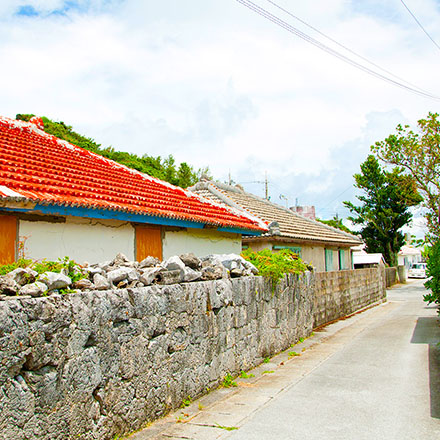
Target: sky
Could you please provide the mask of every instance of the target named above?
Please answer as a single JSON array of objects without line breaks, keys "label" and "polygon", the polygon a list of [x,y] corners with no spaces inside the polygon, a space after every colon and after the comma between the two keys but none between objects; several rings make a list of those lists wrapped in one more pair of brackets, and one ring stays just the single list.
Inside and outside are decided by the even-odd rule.
[{"label": "sky", "polygon": [[[290,26],[291,33],[234,0],[1,0],[0,7],[0,115],[14,118],[17,113],[32,113],[72,125],[74,130],[118,150],[164,157],[172,154],[178,163],[184,161],[197,168],[208,166],[214,178],[224,182],[230,178],[254,194],[264,196],[266,175],[271,201],[285,206],[314,204],[319,218],[345,217],[349,214],[342,201],[355,200],[354,175],[369,153],[370,146],[392,134],[399,123],[413,126],[430,112],[439,112],[440,101],[416,94],[370,75],[317,48],[295,34],[299,31],[356,62],[377,71],[377,67],[367,63],[292,17],[289,13],[385,70],[381,74],[396,81],[408,83],[440,97],[440,51],[417,24],[399,0],[380,1],[376,0],[252,0]],[[404,0],[434,41],[440,44],[440,2],[436,0]],[[412,231],[421,236],[423,224],[420,219],[415,219]]]}]

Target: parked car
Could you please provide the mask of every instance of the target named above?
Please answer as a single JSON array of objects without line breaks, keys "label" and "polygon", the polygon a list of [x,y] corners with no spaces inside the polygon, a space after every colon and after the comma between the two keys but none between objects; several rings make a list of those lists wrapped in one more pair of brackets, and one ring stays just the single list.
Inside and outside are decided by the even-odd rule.
[{"label": "parked car", "polygon": [[408,272],[408,277],[411,278],[425,278],[427,277],[426,272],[426,263],[413,263],[411,267]]}]

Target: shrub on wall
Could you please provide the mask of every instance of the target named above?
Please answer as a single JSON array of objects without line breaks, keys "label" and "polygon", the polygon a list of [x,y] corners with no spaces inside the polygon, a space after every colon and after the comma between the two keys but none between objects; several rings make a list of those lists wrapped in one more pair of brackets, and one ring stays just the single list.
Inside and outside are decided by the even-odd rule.
[{"label": "shrub on wall", "polygon": [[252,263],[259,271],[259,275],[269,278],[273,281],[274,285],[278,284],[281,279],[288,273],[297,274],[303,273],[307,270],[310,269],[308,265],[301,260],[296,253],[289,249],[284,249],[276,252],[266,249],[256,252],[251,249],[247,249],[242,252],[242,257]]}]

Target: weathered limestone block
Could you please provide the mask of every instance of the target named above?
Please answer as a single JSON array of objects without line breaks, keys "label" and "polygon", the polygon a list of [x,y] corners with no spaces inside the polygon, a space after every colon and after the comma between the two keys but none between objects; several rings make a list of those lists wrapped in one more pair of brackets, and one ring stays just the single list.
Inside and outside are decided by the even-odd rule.
[{"label": "weathered limestone block", "polygon": [[129,263],[130,261],[125,254],[121,253],[118,253],[111,263],[114,266],[119,266],[124,264],[125,263]]},{"label": "weathered limestone block", "polygon": [[195,281],[201,279],[202,275],[202,273],[200,271],[192,269],[193,268],[187,267],[185,266],[183,270],[183,281],[186,282],[190,282]]},{"label": "weathered limestone block", "polygon": [[87,394],[91,397],[92,393],[97,386],[100,385],[103,379],[103,373],[101,370],[97,349],[94,347],[86,347],[82,353],[69,359],[66,363],[62,372],[63,381],[62,392],[77,395],[81,400],[87,396],[79,397],[83,394]]},{"label": "weathered limestone block", "polygon": [[153,368],[152,361],[148,348],[149,342],[149,338],[141,334],[142,335],[135,336],[129,339],[126,343],[122,344],[119,363],[120,366],[119,373],[124,380],[129,380],[137,376],[148,376],[149,369]]},{"label": "weathered limestone block", "polygon": [[202,275],[201,279],[204,280],[215,280],[223,278],[227,278],[229,277],[229,273],[227,269],[221,264],[217,264],[212,264],[202,267],[201,271]]},{"label": "weathered limestone block", "polygon": [[177,269],[179,270],[168,270],[159,272],[156,277],[158,284],[169,285],[174,284],[178,284],[183,281],[183,270]]},{"label": "weathered limestone block", "polygon": [[191,253],[185,253],[187,254],[180,255],[180,258],[183,263],[188,267],[194,270],[197,270],[201,269],[202,263],[201,261],[195,254]]},{"label": "weathered limestone block", "polygon": [[113,284],[115,284],[121,281],[126,280],[129,282],[135,281],[139,279],[138,273],[137,273],[136,269],[129,267],[120,267],[118,268],[107,272],[106,276],[109,282]]},{"label": "weathered limestone block", "polygon": [[14,295],[18,292],[19,286],[18,284],[13,278],[6,275],[7,276],[0,276],[0,293],[4,294],[5,295]]},{"label": "weathered limestone block", "polygon": [[[153,267],[145,266],[146,268],[142,270],[139,279],[144,285],[150,285],[157,280],[159,274],[165,271],[165,269],[161,267]],[[152,257],[147,257],[150,258],[154,258]]]},{"label": "weathered limestone block", "polygon": [[29,295],[35,297],[39,297],[43,295],[48,289],[47,285],[41,282],[38,281],[33,283],[27,284],[22,286],[19,291],[19,295]]},{"label": "weathered limestone block", "polygon": [[96,272],[93,276],[93,281],[94,285],[97,290],[106,290],[111,288],[111,285],[107,278],[100,273]]},{"label": "weathered limestone block", "polygon": [[183,271],[185,267],[185,265],[183,261],[177,256],[173,256],[163,262],[162,265],[165,268],[169,271]]},{"label": "weathered limestone block", "polygon": [[230,282],[220,280],[213,282],[211,290],[209,292],[209,298],[212,309],[219,309],[220,307],[232,304],[233,293],[232,288]]},{"label": "weathered limestone block", "polygon": [[58,401],[62,400],[62,396],[60,390],[57,386],[58,376],[56,369],[52,366],[46,366],[34,371],[23,371],[23,377],[25,381],[32,389],[37,397],[38,406],[46,412],[52,411],[55,407]]},{"label": "weathered limestone block", "polygon": [[39,281],[45,284],[49,290],[63,289],[69,286],[72,282],[71,278],[66,275],[62,273],[50,272],[45,272],[39,276]]},{"label": "weathered limestone block", "polygon": [[[24,439],[23,433],[23,429],[26,424],[33,416],[35,409],[35,402],[36,398],[31,389],[21,375],[17,375],[2,386],[2,390],[3,394],[1,404],[2,411],[0,411],[0,426],[4,438],[20,438]],[[13,433],[18,437],[11,437],[8,433]]]},{"label": "weathered limestone block", "polygon": [[153,267],[158,265],[160,264],[160,260],[154,257],[150,256],[148,256],[139,263],[139,267],[140,269]]},{"label": "weathered limestone block", "polygon": [[8,273],[8,276],[12,278],[15,282],[21,286],[22,286],[27,283],[35,281],[36,277],[39,276],[37,272],[29,268],[23,269],[25,268],[18,268]]},{"label": "weathered limestone block", "polygon": [[91,281],[85,278],[83,278],[73,283],[73,288],[78,289],[82,289],[80,290],[87,289],[91,289],[95,287]]}]

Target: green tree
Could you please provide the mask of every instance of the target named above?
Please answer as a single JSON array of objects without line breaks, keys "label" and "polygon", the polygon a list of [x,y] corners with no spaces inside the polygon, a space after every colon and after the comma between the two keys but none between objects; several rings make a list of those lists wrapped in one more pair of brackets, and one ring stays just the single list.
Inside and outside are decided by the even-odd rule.
[{"label": "green tree", "polygon": [[180,187],[186,188],[196,183],[195,179],[194,178],[195,175],[193,169],[186,162],[182,162],[179,167],[178,172],[177,170],[178,183]]},{"label": "green tree", "polygon": [[352,231],[347,227],[343,224],[343,220],[336,215],[332,219],[328,220],[324,220],[317,218],[315,219],[320,222],[328,225],[354,235],[357,235],[357,233]]},{"label": "green tree", "polygon": [[427,276],[430,278],[424,284],[426,288],[431,290],[431,293],[424,295],[423,298],[428,304],[433,302],[438,305],[440,304],[440,241],[437,241],[429,250],[429,254],[427,261]]},{"label": "green tree", "polygon": [[396,165],[402,168],[415,179],[418,190],[424,201],[423,205],[427,211],[426,216],[428,229],[433,242],[440,238],[440,124],[437,113],[429,113],[427,118],[418,121],[418,133],[411,130],[409,125],[402,126],[398,125],[396,129],[397,133],[391,135],[383,141],[377,143],[371,147],[376,156],[386,163]]},{"label": "green tree", "polygon": [[405,240],[401,228],[410,222],[412,215],[408,207],[418,205],[422,200],[416,189],[414,181],[410,176],[402,174],[401,169],[397,168],[390,172],[381,169],[377,158],[370,154],[361,166],[361,174],[354,174],[355,186],[364,192],[356,198],[362,203],[358,206],[348,201],[343,204],[350,209],[352,216],[348,218],[354,223],[362,226],[360,233],[366,245],[368,252],[377,253],[382,253],[386,262],[392,266],[397,266],[397,255]]},{"label": "green tree", "polygon": [[[55,122],[43,116],[44,128],[46,132],[80,147],[103,156],[114,161],[152,176],[166,181],[174,185],[180,186],[185,188],[196,183],[202,172],[209,173],[209,168],[205,168],[195,172],[193,168],[183,161],[177,170],[174,157],[171,155],[164,159],[147,155],[139,156],[135,154],[115,150],[112,146],[104,148],[92,139],[81,135],[72,130],[72,127],[62,122]],[[15,119],[28,121],[35,115],[31,114],[17,114]]]}]

